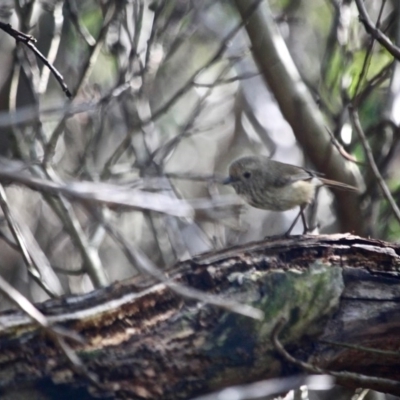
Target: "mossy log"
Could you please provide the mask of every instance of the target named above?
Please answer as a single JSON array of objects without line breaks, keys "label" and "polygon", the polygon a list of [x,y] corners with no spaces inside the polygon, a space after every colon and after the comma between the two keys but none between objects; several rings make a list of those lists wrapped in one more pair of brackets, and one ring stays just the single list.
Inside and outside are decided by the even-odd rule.
[{"label": "mossy log", "polygon": [[[338,382],[355,387],[362,385],[378,390],[400,395],[400,357],[395,353],[400,347],[400,290],[399,279],[400,247],[394,244],[347,235],[299,236],[287,238],[273,238],[203,255],[178,264],[167,272],[171,281],[260,309],[264,317],[259,321],[206,303],[183,298],[164,283],[141,276],[84,295],[66,297],[37,304],[37,308],[56,326],[81,335],[85,343],[68,342],[88,372],[84,374],[72,368],[65,355],[46,334],[21,311],[10,311],[0,314],[0,398],[63,399],[78,394],[82,399],[102,395],[107,398],[152,399],[187,399],[235,384],[298,374],[302,368],[281,355],[271,337],[277,325],[286,322],[279,334],[280,343],[292,357],[326,371],[340,371]],[[88,378],[88,373],[100,382],[95,386]]]}]

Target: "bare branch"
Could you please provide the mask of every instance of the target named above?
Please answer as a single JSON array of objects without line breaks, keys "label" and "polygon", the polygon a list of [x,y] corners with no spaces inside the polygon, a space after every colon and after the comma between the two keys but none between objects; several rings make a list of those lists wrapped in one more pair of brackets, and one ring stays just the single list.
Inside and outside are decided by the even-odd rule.
[{"label": "bare branch", "polygon": [[319,374],[325,374],[330,375],[340,380],[341,383],[345,383],[360,387],[375,387],[384,392],[389,392],[393,390],[398,390],[400,383],[394,380],[360,374],[345,371],[343,372],[330,371],[310,364],[295,358],[288,353],[278,338],[281,331],[286,324],[286,320],[281,319],[275,327],[272,333],[272,340],[276,350],[288,361],[300,367],[308,372]]},{"label": "bare branch", "polygon": [[2,185],[0,185],[0,206],[7,221],[9,227],[23,257],[29,273],[34,279],[50,296],[54,297],[63,294],[62,286],[56,275],[51,268],[50,263],[33,236],[29,229],[24,223],[10,208],[7,201],[6,194]]},{"label": "bare branch", "polygon": [[112,238],[121,246],[124,253],[128,259],[140,272],[153,278],[165,285],[174,292],[185,298],[202,302],[213,305],[228,311],[254,319],[259,320],[263,320],[263,312],[255,307],[219,297],[211,294],[202,292],[194,288],[183,285],[171,279],[153,264],[151,260],[141,251],[137,248],[131,245],[119,231],[103,218],[101,214],[95,210],[91,209],[92,214],[99,220]]},{"label": "bare branch", "polygon": [[350,114],[352,121],[354,127],[360,139],[363,146],[366,157],[367,157],[368,163],[378,183],[396,218],[400,225],[400,210],[397,205],[387,185],[379,171],[374,159],[373,154],[363,130],[358,116],[358,112],[352,107],[349,107]]},{"label": "bare branch", "polygon": [[54,76],[60,85],[62,89],[68,98],[73,97],[67,86],[62,75],[59,72],[37,48],[33,43],[37,41],[31,35],[27,35],[17,30],[13,29],[11,25],[4,23],[0,21],[0,28],[14,38],[17,42],[21,42],[31,49],[36,56],[47,66]]},{"label": "bare branch", "polygon": [[366,31],[376,40],[391,54],[400,62],[400,48],[392,43],[392,42],[378,27],[374,25],[368,14],[364,4],[364,0],[356,0],[356,4],[360,15],[360,20],[363,24]]}]

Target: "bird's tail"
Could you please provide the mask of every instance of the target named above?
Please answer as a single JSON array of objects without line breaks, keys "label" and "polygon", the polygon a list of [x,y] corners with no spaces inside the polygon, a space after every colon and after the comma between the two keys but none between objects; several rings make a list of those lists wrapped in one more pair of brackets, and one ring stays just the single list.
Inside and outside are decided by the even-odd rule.
[{"label": "bird's tail", "polygon": [[357,187],[353,186],[340,182],[323,178],[319,177],[318,176],[318,180],[320,180],[324,185],[337,189],[350,191],[355,192],[359,192],[359,190]]}]

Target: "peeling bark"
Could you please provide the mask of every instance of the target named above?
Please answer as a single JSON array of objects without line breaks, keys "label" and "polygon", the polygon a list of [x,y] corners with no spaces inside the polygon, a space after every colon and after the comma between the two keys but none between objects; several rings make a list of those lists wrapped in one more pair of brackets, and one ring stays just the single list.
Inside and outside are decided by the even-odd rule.
[{"label": "peeling bark", "polygon": [[[299,373],[299,367],[285,360],[276,350],[271,340],[271,332],[283,317],[288,321],[280,335],[281,342],[292,356],[321,368],[337,371],[347,371],[385,378],[367,383],[373,389],[400,395],[400,365],[400,356],[388,353],[372,353],[360,347],[397,351],[400,346],[400,326],[399,245],[347,235],[301,236],[286,238],[273,238],[204,255],[179,264],[168,272],[171,278],[188,286],[260,308],[265,316],[261,322],[206,304],[184,299],[162,284],[140,276],[82,296],[66,297],[36,305],[52,323],[78,333],[85,338],[85,344],[69,343],[89,371],[97,376],[102,386],[102,390],[90,384],[85,375],[72,370],[65,357],[49,338],[27,317],[19,311],[11,311],[0,314],[0,392],[5,398],[32,398],[32,392],[44,399],[69,397],[79,392],[82,398],[91,398],[91,393],[111,398],[150,399],[186,399],[231,385]],[[357,381],[340,377],[339,382],[357,387]]]}]

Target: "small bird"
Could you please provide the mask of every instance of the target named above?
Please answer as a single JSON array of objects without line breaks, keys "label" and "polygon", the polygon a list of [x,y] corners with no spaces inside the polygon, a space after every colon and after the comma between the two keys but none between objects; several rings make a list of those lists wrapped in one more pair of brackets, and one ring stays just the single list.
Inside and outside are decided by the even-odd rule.
[{"label": "small bird", "polygon": [[334,188],[356,192],[358,192],[358,188],[336,181],[327,179],[320,177],[318,173],[296,166],[272,160],[264,156],[247,156],[236,160],[229,166],[229,177],[224,180],[222,184],[231,184],[237,193],[241,197],[252,206],[256,208],[274,211],[285,211],[300,206],[300,211],[284,236],[289,235],[301,215],[305,234],[308,230],[306,220],[304,214],[304,208],[314,200],[316,188],[325,185]]}]

